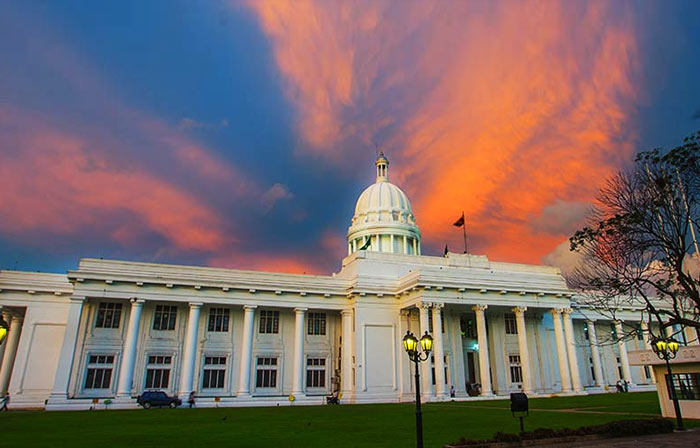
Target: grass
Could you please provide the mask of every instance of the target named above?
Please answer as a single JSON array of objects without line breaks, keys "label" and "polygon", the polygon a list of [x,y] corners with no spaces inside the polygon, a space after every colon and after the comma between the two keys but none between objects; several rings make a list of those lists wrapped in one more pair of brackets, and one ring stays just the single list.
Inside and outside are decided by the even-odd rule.
[{"label": "grass", "polygon": [[[194,445],[249,447],[370,447],[381,446],[404,447],[415,446],[415,408],[413,404],[391,404],[249,408],[189,409],[174,410],[166,409],[114,411],[42,412],[11,412],[0,415],[0,427],[4,445],[22,447],[59,445],[73,448],[99,445],[136,447],[149,446],[188,447]],[[530,400],[531,415],[525,419],[526,431],[541,427],[558,428],[598,424],[614,420],[660,416],[656,392],[534,399]],[[465,436],[472,438],[489,438],[497,431],[519,432],[518,421],[510,415],[508,399],[499,401],[434,403],[425,405],[423,418],[426,447],[437,447]],[[689,426],[700,426],[700,421],[689,421]]]}]

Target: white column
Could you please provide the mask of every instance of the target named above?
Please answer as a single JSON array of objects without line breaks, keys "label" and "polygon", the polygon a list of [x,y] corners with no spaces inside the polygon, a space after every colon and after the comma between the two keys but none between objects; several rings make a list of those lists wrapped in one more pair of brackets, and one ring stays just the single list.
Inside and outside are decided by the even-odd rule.
[{"label": "white column", "polygon": [[61,350],[59,355],[53,387],[50,397],[49,402],[65,399],[67,398],[68,390],[73,363],[75,356],[75,350],[79,332],[83,306],[86,298],[79,296],[74,296],[70,298],[70,303]]},{"label": "white column", "polygon": [[133,373],[137,349],[140,321],[144,300],[140,299],[132,298],[131,303],[129,319],[122,355],[119,377],[117,392],[117,397],[130,398],[132,389],[133,377]]},{"label": "white column", "polygon": [[697,345],[698,343],[698,337],[697,339],[695,328],[690,326],[686,326],[685,328],[684,326],[684,332],[686,341],[686,345]]},{"label": "white column", "polygon": [[395,244],[394,236],[392,233],[390,236],[390,253],[397,253],[394,246]]},{"label": "white column", "polygon": [[352,360],[353,348],[353,309],[345,309],[341,311],[342,321],[342,347],[341,386],[342,392],[345,398],[348,398],[353,395],[353,364]]},{"label": "white column", "polygon": [[200,311],[203,303],[190,303],[189,306],[188,320],[184,345],[179,395],[185,398],[190,392],[194,391],[193,382],[196,359],[198,334]]},{"label": "white column", "polygon": [[527,338],[527,331],[524,313],[527,309],[527,307],[516,307],[512,309],[515,315],[517,328],[519,348],[519,353],[521,362],[522,378],[522,390],[524,393],[529,394],[533,392],[532,381],[532,376],[530,368],[530,359]]},{"label": "white column", "polygon": [[[421,368],[422,386],[421,388],[423,397],[433,397],[432,375],[431,370],[431,363],[427,361],[420,364]],[[427,332],[429,332],[429,315],[430,303],[422,303],[419,305],[420,317],[420,330],[418,335],[415,336],[419,339]]]},{"label": "white column", "polygon": [[492,395],[492,389],[490,375],[490,367],[488,349],[488,345],[486,329],[486,324],[484,311],[487,309],[487,305],[476,305],[471,308],[476,314],[477,335],[479,356],[479,369],[482,395]]},{"label": "white column", "polygon": [[417,239],[415,237],[412,239],[413,245],[413,253],[414,255],[418,255],[417,248]]},{"label": "white column", "polygon": [[442,315],[444,304],[433,304],[432,312],[433,330],[433,345],[435,364],[434,362],[435,374],[435,383],[436,395],[439,399],[447,397],[447,392],[445,389],[445,373],[444,352],[442,326]]},{"label": "white column", "polygon": [[238,397],[243,396],[250,395],[251,389],[250,387],[252,348],[254,332],[254,324],[255,310],[258,306],[243,305],[244,314],[243,330],[241,348],[241,357],[239,379]]},{"label": "white column", "polygon": [[305,323],[305,314],[308,308],[295,308],[295,328],[294,351],[294,360],[293,383],[292,393],[296,396],[300,396],[304,394],[303,376],[304,370],[304,345]]},{"label": "white column", "polygon": [[566,347],[566,343],[565,345],[561,319],[561,309],[552,309],[551,312],[553,319],[554,333],[557,350],[557,354],[562,388],[561,392],[571,392],[571,382],[567,358]]},{"label": "white column", "polygon": [[408,241],[406,236],[403,236],[403,253],[405,254],[409,254],[408,245]]},{"label": "white column", "polygon": [[587,324],[590,347],[593,366],[594,376],[594,384],[599,387],[603,386],[603,379],[600,355],[596,331],[595,324],[593,320],[587,320]]},{"label": "white column", "polygon": [[[646,349],[652,350],[651,341],[651,334],[648,327],[648,323],[643,319],[640,323],[643,336],[644,345]],[[650,376],[650,380],[651,384],[655,384],[656,380],[653,368],[652,366],[646,366],[649,370]]]},{"label": "white column", "polygon": [[0,369],[0,396],[4,396],[7,392],[13,368],[21,333],[23,321],[22,317],[18,316],[12,316],[9,322],[10,326],[5,343],[5,352],[3,358],[2,366]]},{"label": "white column", "polygon": [[576,345],[571,315],[572,310],[567,308],[563,310],[564,330],[565,334],[570,372],[573,390],[576,392],[582,392],[582,387],[580,377],[579,368],[577,358]]},{"label": "white column", "polygon": [[618,339],[617,343],[618,345],[623,376],[623,380],[628,382],[628,383],[632,384],[631,375],[627,351],[626,347],[626,343],[623,337],[623,329],[621,321],[615,321],[615,326]]}]

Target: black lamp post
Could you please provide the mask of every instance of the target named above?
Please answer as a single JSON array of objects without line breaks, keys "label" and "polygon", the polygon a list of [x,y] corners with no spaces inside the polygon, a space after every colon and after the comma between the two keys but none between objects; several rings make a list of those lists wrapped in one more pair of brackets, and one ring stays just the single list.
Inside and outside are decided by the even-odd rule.
[{"label": "black lamp post", "polygon": [[658,338],[651,341],[652,349],[657,356],[665,361],[668,373],[666,383],[670,393],[674,406],[677,422],[677,430],[684,430],[683,421],[677,395],[675,390],[670,363],[670,360],[675,358],[679,348],[679,343],[672,338],[665,339],[663,338]]},{"label": "black lamp post", "polygon": [[7,322],[3,319],[1,315],[0,316],[0,345],[2,345],[4,341],[5,340],[9,330],[9,326]]},{"label": "black lamp post", "polygon": [[[421,403],[420,384],[419,363],[428,359],[432,350],[433,339],[426,331],[419,341],[409,330],[403,339],[403,345],[408,355],[410,360],[414,362],[415,366],[416,411],[416,422],[417,444],[417,448],[423,448],[422,422]],[[419,352],[418,348],[419,342],[422,349],[422,353]]]}]

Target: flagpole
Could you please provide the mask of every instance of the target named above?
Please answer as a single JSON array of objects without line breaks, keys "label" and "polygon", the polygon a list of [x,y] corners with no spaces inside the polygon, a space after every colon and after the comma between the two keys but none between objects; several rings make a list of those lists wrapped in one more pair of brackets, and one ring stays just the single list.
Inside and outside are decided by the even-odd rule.
[{"label": "flagpole", "polygon": [[467,254],[468,252],[467,244],[466,227],[466,222],[464,218],[464,211],[462,215],[463,224],[462,224],[464,240],[464,253]]}]

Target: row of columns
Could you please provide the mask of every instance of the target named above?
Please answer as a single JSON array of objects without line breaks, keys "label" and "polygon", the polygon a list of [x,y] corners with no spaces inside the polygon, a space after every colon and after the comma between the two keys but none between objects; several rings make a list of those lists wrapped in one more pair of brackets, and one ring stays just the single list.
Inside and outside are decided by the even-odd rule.
[{"label": "row of columns", "polygon": [[[419,251],[419,247],[417,243],[417,239],[413,237],[409,237],[405,235],[402,236],[390,234],[390,243],[391,251],[394,251],[395,238],[403,238],[403,254],[409,254],[409,238],[410,238],[414,255],[415,254],[420,255]],[[367,238],[376,238],[376,246],[372,243],[372,249],[381,252],[382,250],[381,233],[376,235],[371,235],[362,238],[362,242],[359,246],[362,247],[367,242]],[[348,255],[358,251],[358,239],[354,239],[348,243]]]},{"label": "row of columns", "polygon": [[[596,330],[595,321],[587,318],[586,323],[588,330],[588,335],[590,346],[592,363],[593,367],[594,385],[601,388],[605,382],[603,376],[601,358]],[[632,384],[632,377],[626,345],[624,338],[618,338],[616,342],[618,348],[620,360],[620,365],[622,372],[622,380]],[[616,333],[619,335],[623,334],[622,324],[619,320],[614,323]],[[646,335],[647,330],[646,326],[646,322],[641,322],[642,330]],[[655,384],[655,380],[652,375],[651,381]],[[651,348],[648,344],[646,348]]]},{"label": "row of columns", "polygon": [[[558,362],[562,386],[562,392],[582,392],[582,387],[579,372],[575,341],[570,309],[566,308],[560,309],[551,309],[553,319]],[[447,395],[445,387],[443,338],[441,328],[442,315],[444,304],[436,303],[421,303],[419,307],[420,315],[420,331],[421,335],[429,329],[430,310],[432,309],[433,329],[433,345],[435,376],[435,394],[438,399]],[[493,395],[486,325],[485,312],[488,306],[481,304],[472,306],[476,319],[479,365],[479,371],[482,395]],[[525,315],[527,307],[516,307],[512,309],[515,316],[522,375],[522,389],[524,393],[534,393],[534,388],[533,376],[531,367]],[[423,389],[426,394],[432,395],[432,376],[430,370],[430,363],[422,364]]]},{"label": "row of columns", "polygon": [[[116,395],[119,398],[131,398],[134,369],[138,347],[138,339],[144,300],[135,298],[130,301],[130,313],[124,342]],[[193,381],[195,368],[200,314],[203,303],[189,303],[189,309],[178,394],[184,397],[194,389]],[[76,332],[66,335],[62,349],[57,376],[52,397],[66,397],[68,388],[72,363],[84,298],[72,298],[67,328],[75,328]],[[245,304],[243,321],[238,392],[239,397],[251,396],[251,376],[255,313],[257,306]],[[307,308],[294,308],[295,316],[293,375],[293,395],[304,395],[303,381],[304,375],[304,345],[305,325]],[[342,360],[342,390],[351,393],[352,349],[351,351],[353,317],[352,310],[342,310],[342,330],[344,350]],[[10,337],[18,337],[18,332],[11,332]],[[0,381],[3,377],[4,364],[0,372]],[[10,338],[7,345],[13,344]],[[70,365],[65,361],[70,359]]]}]

